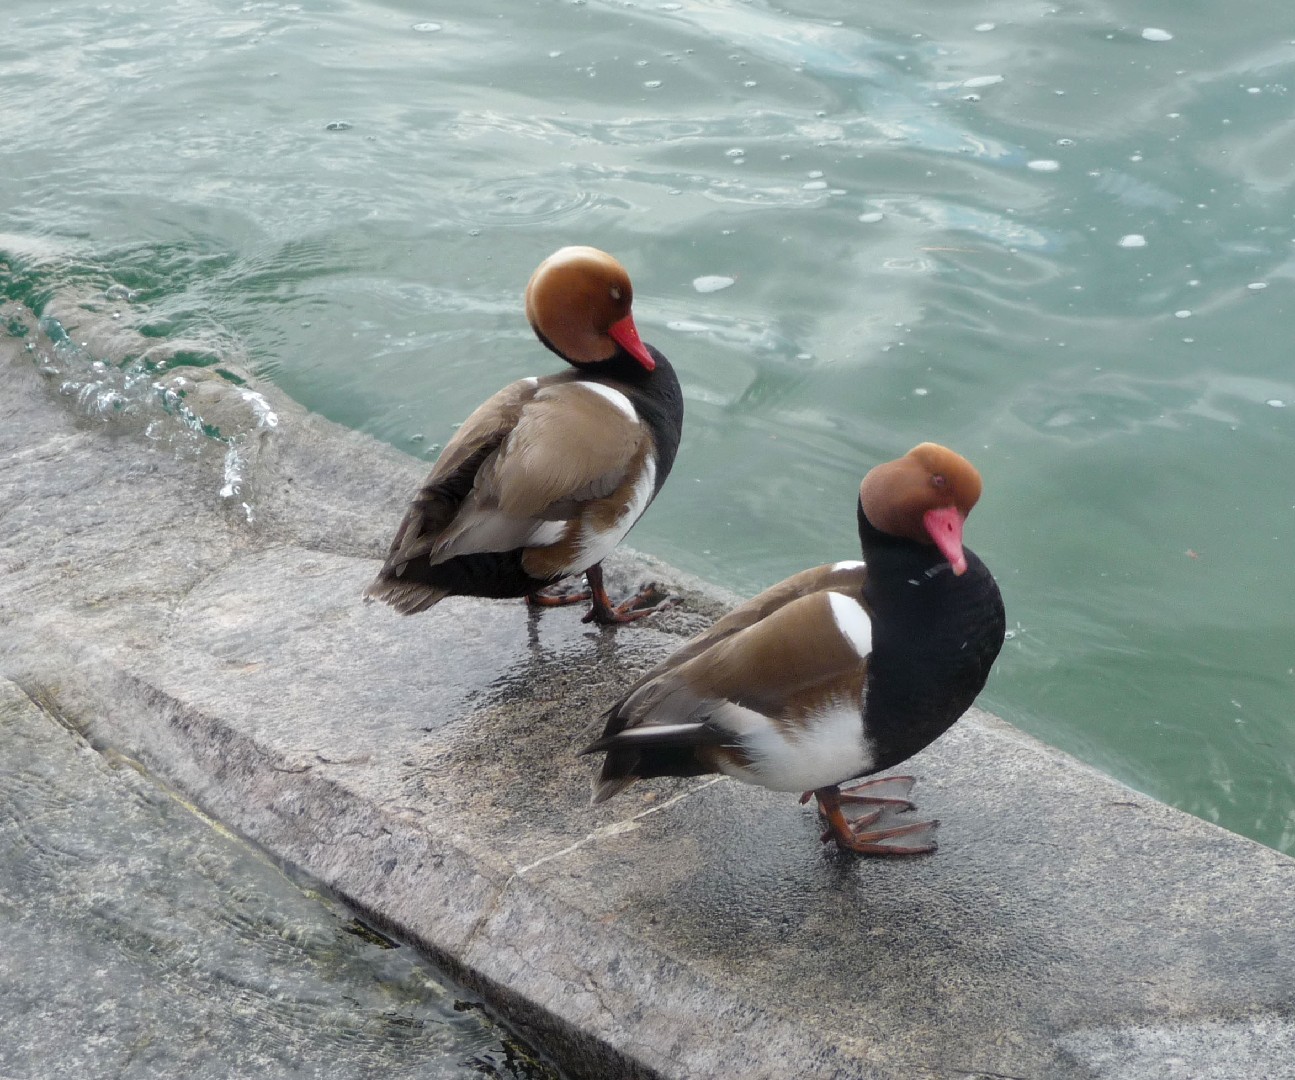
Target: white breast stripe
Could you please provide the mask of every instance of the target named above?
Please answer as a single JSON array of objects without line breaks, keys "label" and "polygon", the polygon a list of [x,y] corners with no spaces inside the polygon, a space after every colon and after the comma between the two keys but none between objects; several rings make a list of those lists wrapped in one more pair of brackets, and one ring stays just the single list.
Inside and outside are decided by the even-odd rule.
[{"label": "white breast stripe", "polygon": [[639,418],[632,404],[626,395],[615,389],[600,383],[588,381],[581,381],[576,384],[581,386],[602,396],[626,415],[632,420],[637,422]]},{"label": "white breast stripe", "polygon": [[871,623],[867,612],[852,598],[836,592],[829,592],[828,595],[833,617],[837,627],[861,658],[865,658],[871,653]]},{"label": "white breast stripe", "polygon": [[866,562],[859,560],[846,560],[835,563],[831,568],[832,572],[852,571],[862,569],[866,566]]}]

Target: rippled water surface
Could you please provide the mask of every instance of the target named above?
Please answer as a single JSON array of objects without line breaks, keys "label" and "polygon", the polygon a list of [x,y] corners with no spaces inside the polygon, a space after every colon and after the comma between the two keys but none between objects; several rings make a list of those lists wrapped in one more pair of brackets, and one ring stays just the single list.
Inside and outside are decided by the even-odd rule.
[{"label": "rippled water surface", "polygon": [[1295,471],[1292,276],[1295,157],[1295,27],[1287,0],[1257,0],[1242,6],[1156,2],[862,4],[840,0],[380,2],[373,0],[68,4],[7,0],[0,49],[0,227],[6,292],[37,307],[59,289],[118,287],[120,317],[163,339],[178,334],[245,349],[251,365],[317,411],[430,458],[465,413],[505,380],[554,368],[525,325],[519,293],[534,264],[560,244],[587,241],[616,252],[635,276],[638,326],[680,369],[689,415],[675,475],[632,538],[635,545],[739,591],[752,592],[798,568],[853,555],[855,485],[869,466],[931,437],[974,459],[988,484],[967,536],[1001,578],[1014,633],[982,700],[1023,727],[1167,801],[1287,851],[1295,851]]}]

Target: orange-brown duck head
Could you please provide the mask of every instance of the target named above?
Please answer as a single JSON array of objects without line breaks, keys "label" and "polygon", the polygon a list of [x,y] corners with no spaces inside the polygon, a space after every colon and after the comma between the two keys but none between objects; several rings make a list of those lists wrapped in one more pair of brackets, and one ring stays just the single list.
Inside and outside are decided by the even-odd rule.
[{"label": "orange-brown duck head", "polygon": [[875,467],[864,478],[860,487],[860,505],[869,522],[882,532],[924,544],[933,544],[949,562],[955,576],[964,573],[968,567],[961,542],[964,522],[981,495],[982,481],[979,472],[962,456],[940,445],[928,442],[920,444],[901,458]]},{"label": "orange-brown duck head", "polygon": [[525,295],[526,314],[533,329],[543,343],[572,364],[583,365],[611,359],[620,347],[648,371],[654,370],[655,361],[640,339],[631,314],[633,294],[628,272],[614,257],[593,247],[571,246],[562,248],[543,261],[530,278]]}]

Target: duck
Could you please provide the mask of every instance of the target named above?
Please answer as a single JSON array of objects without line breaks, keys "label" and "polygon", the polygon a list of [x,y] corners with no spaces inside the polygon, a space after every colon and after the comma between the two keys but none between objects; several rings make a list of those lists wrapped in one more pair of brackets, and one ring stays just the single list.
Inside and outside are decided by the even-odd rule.
[{"label": "duck", "polygon": [[[382,569],[364,593],[406,615],[424,611],[451,594],[495,598],[523,597],[538,608],[592,601],[584,620],[611,626],[643,618],[670,602],[649,585],[618,605],[607,595],[601,565],[651,504],[671,471],[681,439],[684,404],[678,377],[664,354],[641,339],[632,314],[633,292],[628,272],[614,256],[590,246],[566,246],[544,259],[529,279],[524,296],[526,316],[538,340],[570,366],[561,372],[512,381],[479,406],[459,427],[412,500],[395,533]],[[549,587],[583,573],[588,590],[555,595]]]},{"label": "duck", "polygon": [[911,809],[912,775],[860,779],[897,766],[939,737],[966,711],[983,687],[1005,639],[1005,612],[998,584],[981,559],[963,544],[964,523],[982,493],[982,476],[965,457],[929,441],[867,472],[858,490],[857,521],[863,560],[840,561],[797,573],[736,608],[640,678],[606,713],[603,735],[580,752],[606,754],[594,782],[593,804],[604,802],[640,779],[717,773],[777,791],[802,792],[801,803],[815,797],[824,828],[822,840],[859,855],[907,855],[933,852],[938,821],[891,825],[895,815]]}]

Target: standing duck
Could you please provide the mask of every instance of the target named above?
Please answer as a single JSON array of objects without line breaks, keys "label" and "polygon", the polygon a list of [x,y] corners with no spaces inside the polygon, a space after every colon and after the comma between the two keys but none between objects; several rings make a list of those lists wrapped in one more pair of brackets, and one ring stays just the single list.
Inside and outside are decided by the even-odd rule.
[{"label": "standing duck", "polygon": [[[887,777],[840,788],[842,783],[895,766],[926,746],[951,726],[979,694],[1005,638],[1005,613],[996,581],[980,559],[962,545],[963,524],[982,492],[981,476],[967,460],[943,446],[924,442],[902,457],[872,469],[861,482],[858,507],[859,534],[865,562],[840,562],[797,573],[739,607],[647,674],[609,711],[604,735],[582,753],[607,752],[594,788],[593,803],[608,799],[639,778],[721,773],[772,789],[814,795],[827,828],[822,839],[859,854],[913,854],[934,851],[935,821],[874,829],[887,809],[909,809],[913,777]],[[842,809],[848,803],[871,808],[851,820]]]},{"label": "standing duck", "polygon": [[[651,613],[648,588],[615,607],[605,592],[601,564],[648,507],[670,472],[681,437],[683,398],[673,367],[659,351],[641,341],[631,314],[632,286],[625,268],[609,254],[591,247],[564,247],[540,263],[526,287],[526,315],[540,342],[571,365],[569,371],[512,382],[479,406],[452,437],[412,502],[394,537],[386,562],[366,593],[408,614],[424,610],[449,595],[526,598],[532,605],[547,606],[593,600],[584,622],[625,623]],[[561,597],[541,593],[547,586],[584,572],[590,591]]]}]

